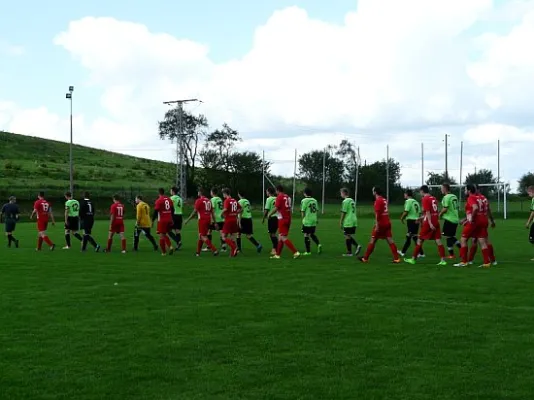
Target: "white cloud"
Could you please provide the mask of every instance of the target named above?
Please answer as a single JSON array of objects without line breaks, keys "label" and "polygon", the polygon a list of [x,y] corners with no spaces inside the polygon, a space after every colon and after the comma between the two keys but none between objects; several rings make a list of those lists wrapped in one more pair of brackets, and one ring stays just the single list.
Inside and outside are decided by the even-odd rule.
[{"label": "white cloud", "polygon": [[[490,0],[448,1],[408,0],[359,0],[357,10],[347,13],[343,24],[336,25],[312,18],[302,9],[293,7],[275,12],[255,33],[252,48],[240,58],[221,63],[214,62],[206,45],[147,30],[145,25],[108,18],[84,18],[70,23],[67,30],[57,35],[53,42],[67,51],[87,70],[89,83],[102,89],[100,104],[108,116],[87,122],[80,116],[76,118],[77,131],[83,132],[84,144],[119,149],[127,141],[130,154],[137,145],[146,145],[147,132],[153,132],[154,144],[150,157],[168,159],[167,146],[157,140],[156,123],[166,109],[160,102],[178,98],[199,97],[206,103],[196,110],[206,114],[214,127],[225,121],[244,133],[246,147],[255,150],[265,148],[279,159],[292,159],[295,146],[301,152],[337,141],[342,137],[353,138],[362,147],[362,157],[372,161],[385,157],[385,145],[390,142],[391,156],[402,162],[404,183],[420,183],[420,142],[427,142],[425,169],[443,169],[441,137],[448,132],[453,134],[452,157],[457,157],[461,139],[477,153],[476,145],[488,146],[500,138],[503,148],[510,157],[505,168],[506,178],[515,180],[524,168],[516,155],[522,154],[516,142],[530,140],[532,132],[510,121],[499,121],[531,108],[534,85],[531,75],[534,59],[529,49],[534,40],[534,1],[516,1],[497,11]],[[0,124],[14,130],[58,138],[68,129],[66,123],[43,109],[27,110],[11,108],[10,122],[2,122],[2,108],[0,104]],[[468,34],[477,22],[498,18],[517,25],[507,33],[495,32],[489,26],[475,39]],[[475,158],[465,156],[465,168],[495,167],[495,157]],[[325,133],[315,135],[304,131],[312,128]],[[476,61],[472,57],[474,49],[481,55]],[[287,172],[290,162],[276,172]],[[366,132],[359,136],[347,136],[354,132]]]},{"label": "white cloud", "polygon": [[0,38],[0,55],[16,56],[20,56],[26,53],[24,47],[11,44],[8,42]]}]

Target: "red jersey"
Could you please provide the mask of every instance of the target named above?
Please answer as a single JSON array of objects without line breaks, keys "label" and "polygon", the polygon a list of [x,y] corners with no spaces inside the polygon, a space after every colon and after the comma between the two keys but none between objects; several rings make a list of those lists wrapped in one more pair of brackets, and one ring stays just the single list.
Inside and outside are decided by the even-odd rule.
[{"label": "red jersey", "polygon": [[388,209],[388,204],[385,198],[381,196],[377,196],[374,205],[374,209],[377,221],[378,221],[378,225],[382,226],[386,226],[391,224]]},{"label": "red jersey", "polygon": [[110,211],[110,215],[114,215],[114,223],[122,223],[124,219],[124,205],[119,202],[117,203],[113,203],[111,206]]},{"label": "red jersey", "polygon": [[275,202],[275,207],[277,210],[277,218],[281,220],[290,220],[292,216],[291,207],[292,206],[291,197],[284,193],[281,193],[277,195]]},{"label": "red jersey", "polygon": [[158,212],[158,221],[172,221],[173,209],[174,206],[172,201],[169,197],[162,195],[156,200],[154,209]]},{"label": "red jersey", "polygon": [[[427,195],[422,198],[422,205],[424,216],[423,222],[427,224],[431,222],[434,227],[439,227],[439,219],[438,206],[437,201],[435,197],[431,195]],[[431,213],[430,214],[430,221],[428,221],[427,216],[427,212]]]},{"label": "red jersey", "polygon": [[34,210],[36,211],[37,219],[40,220],[44,221],[48,221],[49,217],[49,213],[51,208],[51,205],[47,200],[43,199],[38,199],[34,204]]},{"label": "red jersey", "polygon": [[476,205],[478,208],[478,199],[476,195],[469,195],[466,202],[465,207],[465,211],[468,221],[473,222],[474,222],[473,218],[473,214],[474,212],[472,207]]},{"label": "red jersey", "polygon": [[211,220],[212,214],[212,203],[207,197],[203,196],[198,198],[195,202],[194,207],[198,215],[198,219],[201,220]]},{"label": "red jersey", "polygon": [[487,199],[484,195],[480,194],[479,193],[476,197],[478,209],[476,216],[477,223],[479,221],[484,222],[488,221],[489,207],[489,203]]},{"label": "red jersey", "polygon": [[226,198],[224,202],[223,208],[226,210],[224,214],[225,222],[228,221],[237,221],[237,217],[241,208],[239,204],[235,199],[231,198]]}]

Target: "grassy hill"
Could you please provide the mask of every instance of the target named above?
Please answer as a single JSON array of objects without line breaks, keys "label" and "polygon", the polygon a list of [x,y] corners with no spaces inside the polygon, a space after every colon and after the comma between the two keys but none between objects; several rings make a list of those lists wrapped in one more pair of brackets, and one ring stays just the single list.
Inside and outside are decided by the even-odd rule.
[{"label": "grassy hill", "polygon": [[[14,194],[20,197],[26,197],[26,193],[30,192],[33,199],[37,190],[43,189],[54,195],[59,194],[68,189],[69,175],[69,147],[68,143],[21,135],[0,131],[0,194]],[[142,191],[163,185],[168,186],[175,178],[175,168],[173,164],[145,159],[77,145],[73,147],[75,189],[89,190],[101,196],[110,194],[115,191],[123,191],[127,190]]]}]

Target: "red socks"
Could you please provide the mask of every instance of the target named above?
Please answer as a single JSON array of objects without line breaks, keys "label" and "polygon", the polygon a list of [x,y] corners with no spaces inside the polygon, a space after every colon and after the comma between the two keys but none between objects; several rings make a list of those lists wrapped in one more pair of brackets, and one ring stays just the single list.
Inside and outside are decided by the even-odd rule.
[{"label": "red socks", "polygon": [[126,251],[126,239],[124,238],[125,239],[121,239],[121,245],[122,251]]},{"label": "red socks", "polygon": [[164,238],[160,238],[159,241],[160,248],[162,252],[162,253],[166,253],[166,240]]},{"label": "red socks", "polygon": [[482,249],[483,261],[484,264],[490,264],[490,252],[488,248],[484,248],[486,249]]},{"label": "red socks", "polygon": [[416,246],[413,253],[413,258],[416,259],[417,259],[417,258],[420,253],[420,251],[422,247],[422,245],[416,245]]},{"label": "red socks", "polygon": [[494,250],[493,245],[489,244],[488,247],[489,253],[489,257],[491,262],[495,262],[496,260],[494,253]]},{"label": "red socks", "polygon": [[40,250],[42,249],[43,239],[40,235],[38,238],[37,245],[37,249]]},{"label": "red socks", "polygon": [[237,247],[236,244],[232,239],[227,238],[226,237],[225,242],[230,248],[232,253],[236,250]]},{"label": "red socks", "polygon": [[285,244],[290,250],[293,254],[297,253],[297,250],[293,244],[289,239],[286,239]]},{"label": "red socks", "polygon": [[216,252],[217,250],[213,244],[212,244],[211,240],[207,239],[205,243],[206,243],[207,247],[213,252]]},{"label": "red socks", "polygon": [[399,259],[397,246],[396,245],[395,243],[390,243],[389,245],[391,252],[393,256],[394,261],[395,260]]},{"label": "red socks", "polygon": [[44,236],[43,239],[45,243],[49,246],[52,246],[53,244],[51,240],[50,240],[48,236]]},{"label": "red socks", "polygon": [[367,260],[373,252],[375,248],[375,244],[374,243],[370,243],[367,248],[366,251],[366,252],[363,258]]},{"label": "red socks", "polygon": [[199,239],[197,242],[197,249],[196,253],[199,254],[200,254],[200,253],[202,249],[203,241]]},{"label": "red socks", "polygon": [[477,251],[478,246],[476,245],[472,245],[469,251],[469,262],[473,262],[474,259]]},{"label": "red socks", "polygon": [[282,240],[278,240],[278,242],[276,252],[277,255],[280,256],[284,245],[284,242]]},{"label": "red socks", "polygon": [[446,255],[444,246],[443,245],[439,245],[438,248],[438,252],[441,259],[444,259]]},{"label": "red socks", "polygon": [[165,241],[166,245],[168,248],[172,247],[172,244],[169,236],[165,236]]},{"label": "red socks", "polygon": [[462,246],[460,249],[460,255],[461,261],[463,264],[467,264],[468,259],[467,258],[468,253],[468,249],[466,246]]},{"label": "red socks", "polygon": [[110,252],[111,250],[112,245],[113,241],[113,239],[108,239],[107,244],[107,249],[106,247],[107,252]]}]

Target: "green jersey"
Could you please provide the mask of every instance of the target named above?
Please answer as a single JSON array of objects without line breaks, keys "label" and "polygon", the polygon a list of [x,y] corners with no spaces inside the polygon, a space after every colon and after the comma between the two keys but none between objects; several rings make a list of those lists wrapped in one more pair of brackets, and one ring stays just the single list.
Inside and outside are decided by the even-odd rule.
[{"label": "green jersey", "polygon": [[350,198],[345,198],[342,203],[341,212],[345,214],[343,221],[343,227],[346,228],[357,227],[356,205],[354,200]]},{"label": "green jersey", "polygon": [[311,197],[305,197],[301,202],[301,212],[304,214],[302,224],[307,227],[315,227],[317,224],[317,219],[318,219],[317,215],[319,207],[317,200]]},{"label": "green jersey", "polygon": [[215,221],[216,223],[223,222],[224,218],[222,214],[223,210],[223,202],[221,198],[216,196],[211,198],[212,207],[214,211],[215,217]]},{"label": "green jersey", "polygon": [[409,220],[415,220],[419,219],[420,215],[420,206],[418,202],[414,199],[410,198],[405,200],[404,210],[407,214],[406,219]]},{"label": "green jersey", "polygon": [[240,199],[238,202],[242,209],[241,218],[244,218],[248,219],[252,218],[251,210],[251,206],[250,202],[246,199]]},{"label": "green jersey", "polygon": [[530,211],[533,212],[534,212],[534,199],[533,197],[531,203],[531,207]]},{"label": "green jersey", "polygon": [[182,215],[183,213],[183,204],[182,199],[180,196],[176,195],[172,195],[170,198],[173,203],[174,210],[174,214],[177,215]]},{"label": "green jersey", "polygon": [[449,193],[443,197],[442,202],[442,207],[448,210],[443,214],[443,218],[451,223],[458,224],[460,219],[459,220],[458,201],[457,196]]},{"label": "green jersey", "polygon": [[80,205],[78,201],[73,199],[69,200],[67,200],[65,204],[65,209],[66,207],[68,217],[78,217],[79,215]]},{"label": "green jersey", "polygon": [[269,214],[274,208],[274,207],[276,199],[274,196],[271,196],[266,199],[264,210],[265,209]]}]

